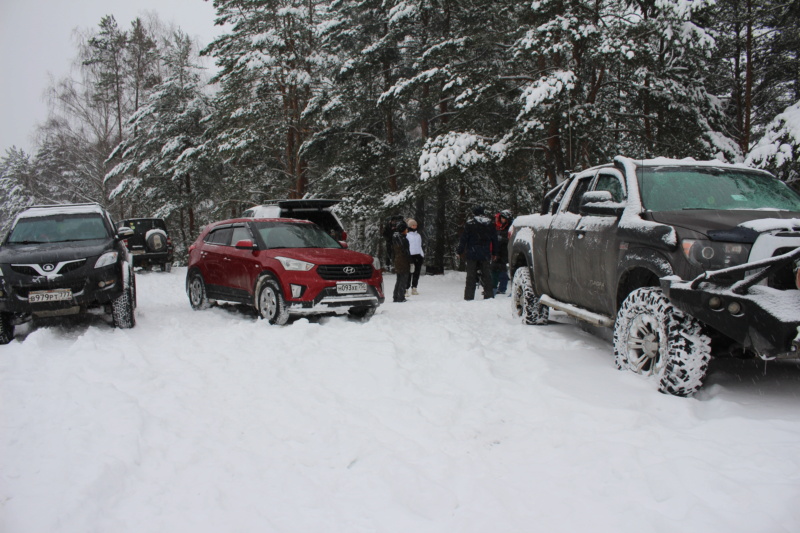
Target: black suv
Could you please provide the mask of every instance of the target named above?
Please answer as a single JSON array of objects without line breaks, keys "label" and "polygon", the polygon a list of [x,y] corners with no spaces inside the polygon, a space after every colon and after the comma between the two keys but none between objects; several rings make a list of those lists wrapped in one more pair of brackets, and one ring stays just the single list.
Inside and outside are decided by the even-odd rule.
[{"label": "black suv", "polygon": [[122,228],[118,232],[109,213],[98,204],[72,204],[67,205],[35,206],[27,209],[18,215],[0,249],[0,344],[7,344],[13,339],[15,326],[36,317],[46,317],[79,314],[95,307],[104,307],[111,316],[116,327],[130,328],[135,325],[134,309],[136,304],[135,281],[127,250],[122,240],[131,234],[130,230]]},{"label": "black suv", "polygon": [[247,209],[242,215],[243,218],[288,218],[306,220],[313,222],[324,229],[328,234],[336,240],[342,242],[347,241],[347,234],[340,220],[334,212],[332,208],[341,201],[334,199],[286,199],[273,201]]},{"label": "black suv", "polygon": [[173,245],[164,220],[160,218],[133,218],[122,220],[118,226],[129,228],[134,232],[124,240],[131,254],[134,267],[150,268],[155,265],[159,266],[162,271],[170,272],[173,261]]}]

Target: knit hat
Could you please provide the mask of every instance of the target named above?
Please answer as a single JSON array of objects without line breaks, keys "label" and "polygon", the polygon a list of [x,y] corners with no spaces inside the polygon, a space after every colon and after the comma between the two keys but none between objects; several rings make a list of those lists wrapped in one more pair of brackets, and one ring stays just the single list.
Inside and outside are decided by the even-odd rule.
[{"label": "knit hat", "polygon": [[407,224],[403,221],[399,221],[396,226],[396,232],[401,233],[406,230],[408,229],[408,228]]},{"label": "knit hat", "polygon": [[410,217],[407,221],[407,225],[410,227],[408,228],[415,227],[418,225],[415,219],[411,218]]}]

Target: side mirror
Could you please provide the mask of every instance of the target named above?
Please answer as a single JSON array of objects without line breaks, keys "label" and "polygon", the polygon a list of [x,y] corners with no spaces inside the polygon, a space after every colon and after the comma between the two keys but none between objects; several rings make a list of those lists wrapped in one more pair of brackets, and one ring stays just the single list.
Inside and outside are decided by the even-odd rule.
[{"label": "side mirror", "polygon": [[241,240],[236,243],[235,246],[236,249],[247,250],[254,250],[258,248],[251,239],[247,239],[245,240]]},{"label": "side mirror", "polygon": [[121,226],[123,227],[119,227],[117,233],[120,238],[127,238],[135,234],[134,230],[126,226]]},{"label": "side mirror", "polygon": [[606,216],[610,216],[619,217],[624,210],[624,205],[614,202],[612,195],[609,191],[592,191],[584,193],[581,199],[579,211],[581,215]]}]

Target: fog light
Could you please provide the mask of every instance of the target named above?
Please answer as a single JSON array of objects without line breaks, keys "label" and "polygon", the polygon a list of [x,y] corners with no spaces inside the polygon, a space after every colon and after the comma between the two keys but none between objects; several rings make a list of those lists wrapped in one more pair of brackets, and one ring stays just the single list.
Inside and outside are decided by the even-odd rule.
[{"label": "fog light", "polygon": [[304,287],[300,285],[290,284],[292,296],[295,299],[300,298],[303,292]]},{"label": "fog light", "polygon": [[723,305],[722,300],[719,296],[713,296],[709,299],[708,304],[709,306],[712,310],[717,311],[721,309]]},{"label": "fog light", "polygon": [[730,303],[729,303],[727,308],[728,312],[735,316],[742,314],[742,307],[740,303],[735,301],[734,301]]}]

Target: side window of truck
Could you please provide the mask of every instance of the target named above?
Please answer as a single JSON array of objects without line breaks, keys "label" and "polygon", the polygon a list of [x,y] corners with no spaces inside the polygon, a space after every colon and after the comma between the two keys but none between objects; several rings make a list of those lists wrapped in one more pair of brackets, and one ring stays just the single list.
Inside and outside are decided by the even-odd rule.
[{"label": "side window of truck", "polygon": [[580,202],[585,192],[589,189],[593,176],[588,176],[578,180],[574,189],[568,206],[567,211],[573,213],[579,213]]},{"label": "side window of truck", "polygon": [[614,202],[621,203],[625,198],[625,193],[621,182],[618,176],[611,174],[601,173],[597,179],[594,190],[597,191],[607,191],[611,193]]}]

